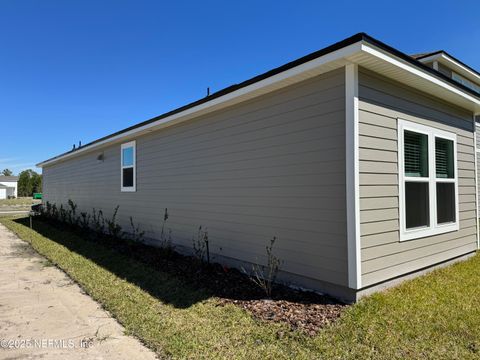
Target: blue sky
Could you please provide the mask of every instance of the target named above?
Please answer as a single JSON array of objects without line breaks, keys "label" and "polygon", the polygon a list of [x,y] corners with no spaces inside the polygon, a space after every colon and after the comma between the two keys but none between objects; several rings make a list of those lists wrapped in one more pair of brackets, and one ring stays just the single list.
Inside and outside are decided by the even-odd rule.
[{"label": "blue sky", "polygon": [[205,96],[207,86],[215,91],[263,72],[359,32],[363,31],[407,53],[413,53],[443,49],[476,69],[480,69],[480,30],[478,23],[479,1],[302,1],[178,1],[104,0],[100,1],[0,0],[0,120],[3,134],[0,139],[0,169],[11,168],[15,173],[69,149],[80,140],[85,143]]}]

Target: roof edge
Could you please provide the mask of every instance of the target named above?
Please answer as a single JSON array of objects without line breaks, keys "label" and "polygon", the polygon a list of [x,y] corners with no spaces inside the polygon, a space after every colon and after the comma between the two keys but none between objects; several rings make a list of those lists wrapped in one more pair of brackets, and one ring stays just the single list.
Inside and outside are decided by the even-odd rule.
[{"label": "roof edge", "polygon": [[385,51],[434,76],[473,96],[480,101],[479,94],[433,69],[427,66],[420,61],[378,40],[363,32],[361,32],[322,49],[309,54],[287,63],[237,84],[230,86],[201,99],[195,101],[160,115],[136,124],[90,142],[78,148],[63,153],[36,164],[37,167],[42,167],[50,163],[60,159],[68,155],[73,155],[80,150],[85,150],[97,144],[142,127],[201,105],[266,79],[328,54],[359,42],[364,42],[377,47]]},{"label": "roof edge", "polygon": [[417,58],[417,60],[422,60],[426,58],[433,57],[437,55],[444,55],[460,65],[464,67],[473,73],[478,77],[480,78],[480,72],[463,62],[446,51],[442,50],[438,50],[440,51],[433,52]]},{"label": "roof edge", "polygon": [[37,167],[42,167],[45,163],[53,161],[66,155],[74,153],[79,150],[91,146],[108,139],[165,118],[177,114],[194,107],[208,102],[260,81],[268,78],[320,57],[358,42],[362,41],[367,34],[362,32],[357,34],[319,50],[287,63],[263,73],[255,76],[240,83],[229,86],[201,99],[197,100],[175,109],[136,124],[90,142],[78,148],[63,153],[36,164]]}]

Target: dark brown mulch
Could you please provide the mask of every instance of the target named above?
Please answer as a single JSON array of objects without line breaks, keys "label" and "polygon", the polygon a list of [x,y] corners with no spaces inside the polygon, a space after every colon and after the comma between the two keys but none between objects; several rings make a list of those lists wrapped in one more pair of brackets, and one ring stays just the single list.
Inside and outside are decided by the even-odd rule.
[{"label": "dark brown mulch", "polygon": [[261,300],[243,300],[221,299],[222,304],[232,303],[248,311],[256,318],[265,321],[278,322],[287,323],[292,330],[300,330],[313,337],[320,329],[333,322],[339,317],[346,305],[338,304],[323,304],[294,302],[286,300],[271,300],[267,299]]},{"label": "dark brown mulch", "polygon": [[[120,241],[104,237],[100,238],[92,233],[86,233],[78,229],[67,228],[76,232],[80,231],[85,238],[102,244],[134,258],[160,271],[168,273],[179,278],[191,287],[205,294],[206,298],[211,296],[218,298],[221,305],[232,304],[238,306],[252,314],[255,318],[265,321],[287,323],[292,330],[299,330],[313,336],[322,328],[336,320],[347,306],[333,298],[312,292],[296,290],[282,285],[275,285],[272,292],[272,299],[265,299],[265,293],[245,274],[236,269],[226,267],[217,263],[211,264],[205,264],[190,256],[186,256],[174,251],[168,251],[164,249],[130,241]],[[48,221],[53,226],[65,228],[55,223]]]}]

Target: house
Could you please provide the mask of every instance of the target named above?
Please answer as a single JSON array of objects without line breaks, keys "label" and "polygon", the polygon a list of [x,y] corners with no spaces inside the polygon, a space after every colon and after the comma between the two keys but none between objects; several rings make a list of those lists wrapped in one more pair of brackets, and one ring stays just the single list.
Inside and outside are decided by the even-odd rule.
[{"label": "house", "polygon": [[279,277],[281,281],[316,290],[350,301],[426,270],[468,257],[478,249],[475,126],[475,116],[480,114],[480,96],[476,90],[426,63],[405,54],[361,32],[328,47],[170,112],[107,136],[38,164],[43,170],[44,201],[64,205],[69,198],[77,203],[80,211],[103,210],[108,217],[119,204],[118,219],[124,228],[129,228],[129,215],[134,218],[152,241],[159,238],[165,208],[169,209],[173,240],[178,249],[189,250],[199,224],[208,227],[211,253],[216,261],[240,267],[250,263],[265,263],[265,246],[274,235],[278,238],[274,251],[284,262]]},{"label": "house", "polygon": [[0,199],[15,198],[17,197],[17,189],[18,177],[16,176],[0,176]]}]

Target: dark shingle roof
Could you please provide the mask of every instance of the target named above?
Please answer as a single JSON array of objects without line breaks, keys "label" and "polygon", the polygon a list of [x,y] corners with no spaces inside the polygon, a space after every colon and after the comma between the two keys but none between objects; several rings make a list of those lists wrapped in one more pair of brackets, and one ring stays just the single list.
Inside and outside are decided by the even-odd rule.
[{"label": "dark shingle roof", "polygon": [[413,58],[417,60],[430,56],[443,52],[445,52],[442,50],[437,50],[437,51],[422,53],[415,54],[409,55]]}]

